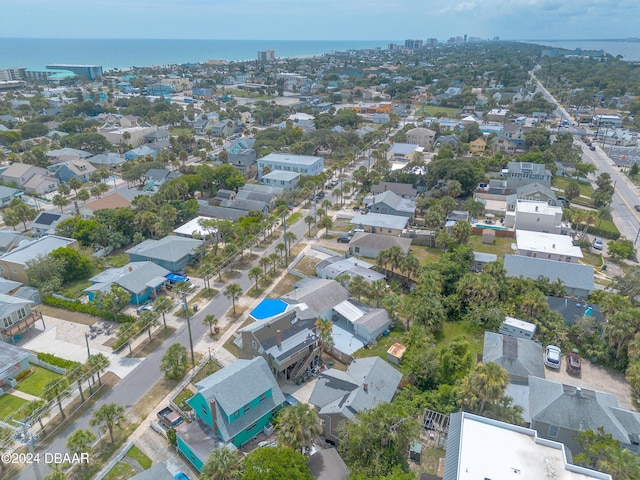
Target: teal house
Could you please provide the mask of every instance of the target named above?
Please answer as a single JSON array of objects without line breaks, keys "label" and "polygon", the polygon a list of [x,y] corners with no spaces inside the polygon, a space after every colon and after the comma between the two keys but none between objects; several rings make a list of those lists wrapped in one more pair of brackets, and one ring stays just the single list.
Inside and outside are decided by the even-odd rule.
[{"label": "teal house", "polygon": [[196,384],[198,391],[187,403],[192,407],[197,420],[177,433],[178,449],[200,472],[211,451],[225,445],[230,448],[239,448],[264,430],[269,429],[273,415],[283,404],[285,399],[264,357],[257,357],[251,360],[239,360],[204,379]]},{"label": "teal house", "polygon": [[143,261],[139,262],[131,262],[122,267],[115,268],[110,268],[89,279],[93,284],[85,290],[87,293],[89,300],[93,302],[101,294],[110,293],[112,284],[116,284],[131,294],[130,303],[137,305],[156,298],[160,289],[170,283],[166,276],[170,274],[170,271],[150,261]]}]

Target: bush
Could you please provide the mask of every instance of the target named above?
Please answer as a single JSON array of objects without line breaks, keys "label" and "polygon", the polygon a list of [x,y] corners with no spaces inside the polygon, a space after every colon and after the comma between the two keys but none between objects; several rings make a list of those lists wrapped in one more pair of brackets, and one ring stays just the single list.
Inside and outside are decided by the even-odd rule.
[{"label": "bush", "polygon": [[135,321],[137,319],[131,315],[121,314],[115,314],[94,304],[85,304],[75,301],[61,299],[55,297],[47,296],[42,299],[43,304],[53,307],[82,313],[100,318],[106,320],[113,321],[119,323],[127,323]]},{"label": "bush", "polygon": [[23,371],[15,377],[14,377],[16,381],[19,381],[23,379],[32,373],[34,371],[30,368],[28,369]]},{"label": "bush", "polygon": [[51,365],[55,366],[69,370],[75,368],[81,364],[78,362],[67,360],[48,353],[41,353],[36,354],[38,359]]},{"label": "bush", "polygon": [[175,429],[169,429],[167,432],[167,436],[169,441],[171,445],[176,445],[177,443],[177,437]]},{"label": "bush", "polygon": [[[616,229],[614,230],[602,227],[599,228],[593,225],[589,225],[587,232],[588,233],[593,236],[602,237],[614,240],[618,240],[620,237],[620,232]],[[573,228],[575,228],[575,224],[572,224]],[[603,226],[605,223],[603,221]]]}]

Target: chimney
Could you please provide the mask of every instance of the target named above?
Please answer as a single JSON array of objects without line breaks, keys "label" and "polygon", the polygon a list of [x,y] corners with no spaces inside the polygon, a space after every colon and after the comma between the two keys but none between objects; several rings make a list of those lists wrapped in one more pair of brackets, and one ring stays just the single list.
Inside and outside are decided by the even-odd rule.
[{"label": "chimney", "polygon": [[364,382],[362,387],[365,392],[368,392],[368,382],[364,381],[366,382]]},{"label": "chimney", "polygon": [[581,387],[576,387],[576,389],[575,396],[577,397],[581,397]]},{"label": "chimney", "polygon": [[276,332],[276,342],[279,349],[281,346],[282,339],[281,334],[281,330],[278,329]]}]

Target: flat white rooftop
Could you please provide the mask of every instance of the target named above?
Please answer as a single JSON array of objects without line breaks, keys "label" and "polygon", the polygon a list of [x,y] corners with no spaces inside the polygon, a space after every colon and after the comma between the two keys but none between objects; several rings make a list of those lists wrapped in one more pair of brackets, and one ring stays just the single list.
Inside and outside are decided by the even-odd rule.
[{"label": "flat white rooftop", "polygon": [[533,430],[487,419],[473,415],[463,414],[458,464],[458,480],[476,480],[481,479],[502,480],[507,479],[530,480],[540,480],[550,478],[557,480],[565,480],[612,479],[609,475],[580,467],[567,463],[564,444],[539,438]]},{"label": "flat white rooftop", "polygon": [[562,215],[562,207],[549,205],[545,202],[526,201],[518,200],[516,206],[516,211],[526,213],[535,213],[543,215],[554,215],[558,214]]},{"label": "flat white rooftop", "polygon": [[548,233],[536,232],[524,230],[516,230],[516,239],[517,249],[520,250],[569,256],[577,258],[584,258],[580,247],[573,245],[573,241],[571,237],[567,235],[561,235]]}]

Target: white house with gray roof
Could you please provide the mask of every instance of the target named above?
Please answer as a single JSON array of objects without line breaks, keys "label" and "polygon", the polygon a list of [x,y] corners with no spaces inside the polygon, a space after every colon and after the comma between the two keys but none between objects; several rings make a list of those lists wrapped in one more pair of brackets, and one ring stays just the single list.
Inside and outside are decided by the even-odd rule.
[{"label": "white house with gray roof", "polygon": [[309,314],[319,317],[331,319],[334,307],[351,296],[349,292],[337,282],[333,280],[319,279],[313,279],[313,281],[307,285],[300,287],[281,297],[282,300],[292,305],[296,305],[305,313],[308,309]]},{"label": "white house with gray roof", "polygon": [[568,296],[585,298],[595,289],[593,266],[576,263],[564,262],[560,265],[557,260],[544,259],[519,255],[510,255],[508,254],[504,256],[504,266],[507,277],[522,277],[536,280],[540,277],[546,278],[551,282],[561,281],[565,289]]},{"label": "white house with gray roof", "polygon": [[148,239],[126,251],[129,257],[132,262],[150,261],[172,272],[180,272],[199,254],[204,245],[204,241],[202,240],[173,235],[169,235],[159,240]]},{"label": "white house with gray roof", "polygon": [[334,279],[342,275],[348,275],[350,279],[358,276],[370,283],[379,280],[383,280],[387,277],[381,273],[373,270],[373,265],[369,263],[354,257],[345,258],[342,256],[337,255],[321,261],[316,266],[316,274],[319,278],[328,279]]},{"label": "white house with gray roof", "polygon": [[392,191],[388,191],[381,193],[367,196],[364,200],[364,203],[369,213],[373,213],[400,216],[412,219],[416,209],[416,205],[414,201],[403,198]]},{"label": "white house with gray roof", "polygon": [[272,186],[276,186],[282,188],[286,191],[290,191],[296,188],[298,184],[301,174],[297,172],[291,172],[276,170],[264,175],[263,174],[261,181],[266,185]]},{"label": "white house with gray roof", "polygon": [[27,282],[27,275],[26,270],[28,262],[42,256],[46,256],[51,252],[59,248],[65,247],[78,248],[78,243],[75,239],[71,239],[54,235],[47,235],[31,241],[22,241],[18,247],[0,257],[0,273],[4,278],[25,283]]},{"label": "white house with gray roof", "polygon": [[399,247],[405,254],[409,252],[411,245],[411,240],[410,238],[362,232],[357,232],[352,238],[348,245],[350,255],[367,258],[371,258],[375,259],[380,251],[383,251],[395,246]]},{"label": "white house with gray roof", "polygon": [[36,321],[41,320],[44,322],[42,315],[31,310],[33,302],[19,297],[0,294],[0,317],[2,324],[0,327],[0,339],[5,342],[14,343],[21,339],[26,332],[34,327]]},{"label": "white house with gray roof", "polygon": [[317,409],[319,417],[323,422],[323,438],[338,443],[338,426],[344,421],[353,419],[356,413],[364,410],[371,409],[384,402],[390,402],[393,398],[403,375],[388,363],[379,357],[355,358],[345,372],[332,368],[321,373],[308,401]]},{"label": "white house with gray roof", "polygon": [[550,171],[546,168],[544,164],[540,164],[527,162],[509,162],[507,165],[507,172],[505,173],[507,184],[507,190],[510,192],[516,192],[519,187],[532,183],[538,183],[549,188],[551,187],[551,179],[552,175]]},{"label": "white house with gray roof", "polygon": [[0,394],[5,390],[9,390],[17,385],[15,377],[24,371],[30,369],[29,359],[33,354],[27,350],[8,343],[0,342]]},{"label": "white house with gray roof", "polygon": [[276,171],[295,172],[307,176],[314,176],[324,172],[324,161],[323,157],[316,156],[300,155],[281,153],[271,153],[264,157],[258,159],[258,178],[262,181],[263,171],[266,167],[271,171]]},{"label": "white house with gray roof", "polygon": [[370,213],[366,214],[358,214],[354,216],[350,222],[355,228],[363,229],[367,233],[374,233],[397,236],[401,234],[406,227],[409,220],[407,217],[377,213]]}]

